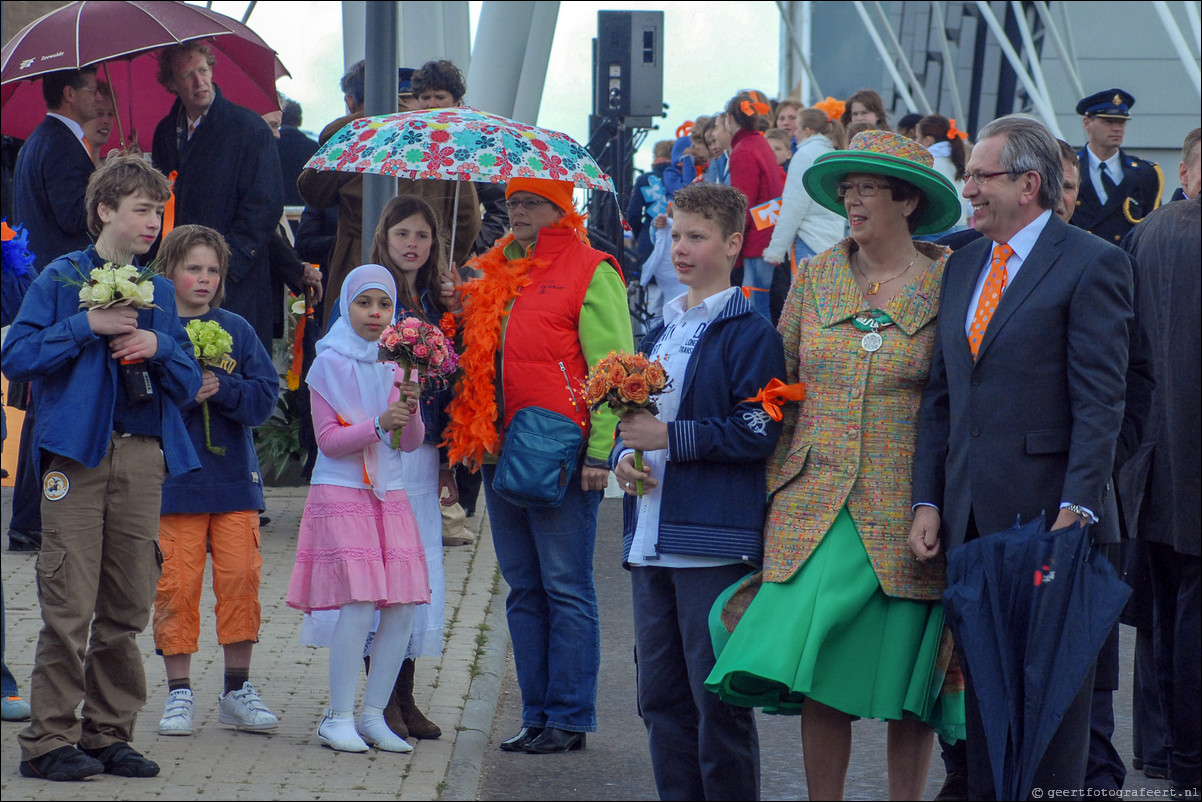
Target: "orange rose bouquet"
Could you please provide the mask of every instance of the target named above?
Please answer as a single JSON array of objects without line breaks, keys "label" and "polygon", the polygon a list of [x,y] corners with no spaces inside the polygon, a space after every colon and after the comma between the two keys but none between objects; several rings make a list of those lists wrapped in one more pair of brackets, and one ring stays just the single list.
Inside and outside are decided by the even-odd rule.
[{"label": "orange rose bouquet", "polygon": [[[626,416],[645,409],[654,415],[659,411],[654,398],[668,389],[669,383],[666,372],[658,360],[649,360],[643,353],[611,352],[593,367],[585,383],[585,402],[593,412],[605,404],[620,416]],[[643,471],[642,451],[635,450],[635,469]],[[643,485],[639,480],[637,490],[638,497],[643,495]]]}]

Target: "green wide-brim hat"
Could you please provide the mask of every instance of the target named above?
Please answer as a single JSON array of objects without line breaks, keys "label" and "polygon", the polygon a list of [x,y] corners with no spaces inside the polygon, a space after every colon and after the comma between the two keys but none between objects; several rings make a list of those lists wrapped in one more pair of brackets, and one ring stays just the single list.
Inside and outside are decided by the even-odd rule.
[{"label": "green wide-brim hat", "polygon": [[836,150],[821,155],[803,175],[803,185],[811,197],[822,206],[846,218],[847,212],[837,193],[837,186],[847,175],[855,173],[881,175],[906,181],[918,188],[926,197],[927,205],[915,229],[915,235],[941,232],[950,228],[962,217],[962,208],[958,192],[948,179],[933,169],[933,159],[928,149],[915,141],[892,132],[880,130],[869,130],[856,135],[846,150]]}]

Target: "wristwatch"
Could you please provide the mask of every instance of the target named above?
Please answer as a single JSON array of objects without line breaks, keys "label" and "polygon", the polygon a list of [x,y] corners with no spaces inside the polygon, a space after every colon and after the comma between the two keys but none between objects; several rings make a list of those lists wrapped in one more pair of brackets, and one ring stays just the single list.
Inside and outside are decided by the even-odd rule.
[{"label": "wristwatch", "polygon": [[1062,508],[1069,511],[1086,521],[1092,521],[1093,519],[1091,514],[1084,508],[1080,505],[1076,504],[1068,504]]}]

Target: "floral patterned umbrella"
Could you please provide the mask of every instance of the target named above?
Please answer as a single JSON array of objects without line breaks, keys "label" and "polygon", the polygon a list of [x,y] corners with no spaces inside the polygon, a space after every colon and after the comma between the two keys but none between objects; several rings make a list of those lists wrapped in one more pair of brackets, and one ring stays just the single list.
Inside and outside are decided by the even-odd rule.
[{"label": "floral patterned umbrella", "polygon": [[502,183],[516,176],[569,181],[577,186],[614,193],[613,183],[583,146],[563,133],[520,123],[514,120],[462,106],[444,109],[415,111],[361,118],[348,124],[321,146],[305,167],[323,171],[371,173],[413,179],[457,180]]}]

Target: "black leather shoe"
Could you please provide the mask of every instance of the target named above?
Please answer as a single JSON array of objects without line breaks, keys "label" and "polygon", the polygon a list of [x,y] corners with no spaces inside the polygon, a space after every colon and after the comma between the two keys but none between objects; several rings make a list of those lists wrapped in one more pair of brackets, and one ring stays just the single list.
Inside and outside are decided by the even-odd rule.
[{"label": "black leather shoe", "polygon": [[502,751],[511,752],[523,752],[526,745],[533,741],[543,733],[544,729],[540,727],[523,727],[516,735],[502,742],[499,747]]},{"label": "black leather shoe", "polygon": [[569,731],[551,727],[548,727],[537,737],[524,746],[524,752],[535,754],[561,753],[585,749],[586,733]]},{"label": "black leather shoe", "polygon": [[41,531],[33,531],[10,528],[8,532],[9,542],[8,550],[11,552],[36,552],[40,550],[42,540]]},{"label": "black leather shoe", "polygon": [[104,772],[105,768],[104,764],[72,746],[64,746],[40,756],[19,763],[19,772],[23,777],[56,781],[78,781]]},{"label": "black leather shoe", "polygon": [[136,751],[125,742],[117,742],[99,749],[89,749],[81,750],[86,754],[102,763],[104,773],[130,778],[149,778],[157,776],[160,770],[159,766]]}]

